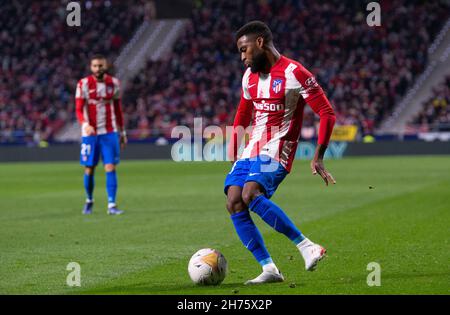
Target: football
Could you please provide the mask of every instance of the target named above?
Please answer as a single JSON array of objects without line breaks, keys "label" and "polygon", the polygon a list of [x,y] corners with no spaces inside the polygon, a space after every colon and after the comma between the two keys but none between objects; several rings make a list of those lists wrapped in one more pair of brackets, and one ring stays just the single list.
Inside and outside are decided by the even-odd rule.
[{"label": "football", "polygon": [[227,262],[223,254],[216,250],[209,248],[204,248],[206,249],[201,249],[194,254],[191,258],[188,265],[188,272],[191,279],[195,284],[204,285],[219,285],[224,279],[226,275],[227,271]]}]

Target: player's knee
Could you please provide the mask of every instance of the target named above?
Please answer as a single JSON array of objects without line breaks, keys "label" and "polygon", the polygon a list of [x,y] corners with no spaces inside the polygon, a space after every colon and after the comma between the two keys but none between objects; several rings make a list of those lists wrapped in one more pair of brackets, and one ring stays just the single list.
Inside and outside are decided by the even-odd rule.
[{"label": "player's knee", "polygon": [[105,171],[107,172],[111,172],[115,170],[115,165],[113,164],[106,164],[105,167]]},{"label": "player's knee", "polygon": [[226,206],[229,213],[232,214],[246,210],[247,208],[246,206],[240,197],[239,195],[238,197],[235,197],[229,198],[228,197]]},{"label": "player's knee", "polygon": [[255,198],[262,194],[259,190],[248,190],[244,189],[242,193],[242,199],[244,203],[248,206]]},{"label": "player's knee", "polygon": [[85,174],[91,176],[89,175],[93,175],[95,170],[95,168],[93,167],[86,167],[85,170]]}]

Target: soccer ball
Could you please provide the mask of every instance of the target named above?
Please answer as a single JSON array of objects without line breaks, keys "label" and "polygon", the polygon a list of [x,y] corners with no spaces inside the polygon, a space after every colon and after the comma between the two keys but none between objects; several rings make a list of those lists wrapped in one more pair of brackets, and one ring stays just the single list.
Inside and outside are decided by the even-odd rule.
[{"label": "soccer ball", "polygon": [[226,275],[227,269],[227,262],[223,254],[216,250],[209,248],[204,248],[206,249],[201,249],[194,254],[191,258],[188,265],[188,272],[191,279],[195,284],[208,285],[217,285],[221,283],[224,279]]}]

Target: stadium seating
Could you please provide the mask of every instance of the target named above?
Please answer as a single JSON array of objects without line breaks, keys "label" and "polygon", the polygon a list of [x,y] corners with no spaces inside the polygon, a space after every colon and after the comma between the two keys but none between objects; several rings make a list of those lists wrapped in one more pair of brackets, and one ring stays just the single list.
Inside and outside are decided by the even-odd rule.
[{"label": "stadium seating", "polygon": [[[361,134],[372,134],[381,121],[386,117],[417,76],[424,70],[427,60],[427,49],[434,36],[439,30],[448,13],[439,2],[398,1],[395,6],[386,3],[382,8],[383,14],[381,27],[369,27],[366,23],[365,8],[362,3],[351,1],[330,1],[326,4],[302,1],[276,1],[255,2],[237,1],[208,1],[201,7],[193,12],[189,26],[170,56],[164,61],[148,63],[147,67],[133,81],[126,92],[125,99],[128,128],[136,131],[131,135],[137,138],[170,136],[171,127],[180,124],[192,126],[193,117],[203,116],[207,124],[225,125],[232,122],[240,91],[240,82],[243,70],[235,44],[233,33],[245,22],[254,19],[267,20],[274,34],[275,45],[282,53],[301,62],[314,73],[330,98],[337,113],[337,124],[357,124]],[[314,125],[317,121],[312,112],[306,111],[304,127]]]},{"label": "stadium seating", "polygon": [[450,75],[437,86],[433,90],[433,95],[423,104],[423,108],[413,119],[408,126],[407,133],[416,132],[445,131],[450,131]]},{"label": "stadium seating", "polygon": [[143,20],[142,1],[91,1],[83,2],[81,21],[81,27],[69,27],[66,23],[66,1],[44,0],[42,1],[8,1],[2,4],[0,18],[2,22],[0,53],[0,142],[34,143],[43,140],[51,140],[55,132],[66,123],[74,119],[74,93],[77,81],[88,73],[88,57],[100,51],[112,60]]},{"label": "stadium seating", "polygon": [[[366,23],[366,10],[362,2],[333,0],[326,2],[273,0],[269,1],[215,0],[199,2],[185,31],[170,54],[163,60],[149,63],[128,85],[124,93],[124,109],[126,126],[132,139],[144,139],[162,136],[169,137],[172,127],[179,124],[192,126],[194,117],[203,116],[206,124],[226,125],[232,123],[240,92],[241,77],[244,70],[235,45],[234,34],[238,27],[253,18],[267,21],[274,34],[275,46],[284,54],[301,62],[316,75],[336,110],[338,124],[357,124],[361,134],[372,134],[383,119],[388,116],[395,105],[427,63],[427,49],[450,11],[444,1],[397,1],[395,6],[383,1],[382,13],[382,27],[369,27]],[[3,43],[0,47],[0,142],[35,142],[41,139],[51,140],[56,131],[65,124],[75,121],[73,96],[77,80],[88,73],[87,60],[92,53],[103,51],[112,61],[143,19],[142,1],[88,1],[91,7],[83,11],[82,29],[65,26],[66,11],[62,1],[44,0],[28,5],[24,2],[14,1],[3,5],[0,19],[5,26],[0,34]],[[308,110],[305,115],[305,126],[314,126],[318,119]]]}]

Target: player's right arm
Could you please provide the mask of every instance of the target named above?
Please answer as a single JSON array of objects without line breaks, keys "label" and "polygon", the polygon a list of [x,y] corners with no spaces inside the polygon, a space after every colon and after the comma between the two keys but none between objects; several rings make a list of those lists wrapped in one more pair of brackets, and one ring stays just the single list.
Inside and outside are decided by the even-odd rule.
[{"label": "player's right arm", "polygon": [[228,149],[228,157],[232,162],[236,161],[237,157],[238,150],[245,135],[245,129],[250,125],[252,118],[253,108],[253,104],[251,100],[246,98],[243,91],[234,120],[232,133]]},{"label": "player's right arm", "polygon": [[83,133],[89,136],[95,133],[94,127],[90,125],[88,120],[84,113],[84,108],[87,104],[87,82],[84,80],[80,80],[77,84],[75,100],[76,108],[76,113],[77,119],[83,131]]}]

